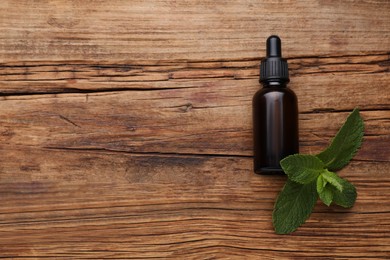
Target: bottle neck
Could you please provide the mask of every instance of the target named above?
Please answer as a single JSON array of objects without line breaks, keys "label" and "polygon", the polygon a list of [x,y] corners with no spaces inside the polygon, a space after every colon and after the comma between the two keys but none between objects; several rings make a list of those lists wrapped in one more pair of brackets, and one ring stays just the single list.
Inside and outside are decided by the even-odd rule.
[{"label": "bottle neck", "polygon": [[279,88],[286,88],[287,86],[287,82],[272,81],[270,82],[262,82],[263,87],[268,88],[272,87]]}]

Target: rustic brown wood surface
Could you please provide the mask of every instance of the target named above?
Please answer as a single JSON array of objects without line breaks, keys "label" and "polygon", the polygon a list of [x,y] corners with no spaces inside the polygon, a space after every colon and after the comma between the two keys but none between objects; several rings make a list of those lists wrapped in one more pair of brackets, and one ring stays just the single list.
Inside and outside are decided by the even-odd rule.
[{"label": "rustic brown wood surface", "polygon": [[[29,258],[202,259],[247,259],[320,258],[365,259],[390,257],[390,1],[346,1],[258,1],[254,0],[226,1],[194,0],[27,1],[3,0],[0,6],[0,258]],[[339,173],[357,186],[358,198],[354,208],[327,207],[319,203],[308,222],[291,235],[275,235],[272,227],[271,215],[275,198],[286,180],[285,176],[259,176],[252,173],[251,98],[258,88],[258,64],[264,53],[264,41],[271,34],[279,34],[284,42],[283,50],[291,69],[291,87],[299,98],[301,152],[314,154],[324,148],[353,108],[359,107],[366,124],[364,144],[349,166]]]}]

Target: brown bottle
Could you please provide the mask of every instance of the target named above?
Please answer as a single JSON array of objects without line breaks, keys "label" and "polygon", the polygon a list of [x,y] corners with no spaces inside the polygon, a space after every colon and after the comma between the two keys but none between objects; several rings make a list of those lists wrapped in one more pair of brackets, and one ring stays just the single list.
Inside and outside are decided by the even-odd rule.
[{"label": "brown bottle", "polygon": [[267,40],[267,57],[261,61],[260,72],[260,82],[264,87],[253,96],[253,123],[254,145],[254,172],[260,174],[281,174],[283,171],[280,166],[280,160],[289,155],[294,154],[299,152],[298,122],[298,113],[297,98],[294,92],[286,87],[289,80],[287,60],[281,58],[281,39],[277,36],[270,36]]}]

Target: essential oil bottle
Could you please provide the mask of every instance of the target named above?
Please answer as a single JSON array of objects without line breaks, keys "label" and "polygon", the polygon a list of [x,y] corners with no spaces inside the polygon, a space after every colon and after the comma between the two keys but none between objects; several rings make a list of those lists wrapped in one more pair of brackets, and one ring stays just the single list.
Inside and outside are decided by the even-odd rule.
[{"label": "essential oil bottle", "polygon": [[260,83],[264,86],[253,96],[253,125],[254,147],[254,172],[260,174],[283,174],[280,164],[280,160],[289,155],[299,153],[298,119],[298,111],[297,98],[294,92],[286,86],[289,81],[288,65],[286,60],[282,58],[281,41],[278,36],[273,35],[267,39],[266,48],[266,58],[261,61],[260,70]]}]

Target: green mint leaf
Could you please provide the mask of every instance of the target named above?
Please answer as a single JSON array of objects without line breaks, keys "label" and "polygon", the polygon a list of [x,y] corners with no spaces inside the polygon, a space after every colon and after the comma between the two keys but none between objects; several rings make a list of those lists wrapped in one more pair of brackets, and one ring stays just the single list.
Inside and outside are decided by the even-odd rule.
[{"label": "green mint leaf", "polygon": [[318,194],[321,200],[325,205],[330,206],[331,202],[332,204],[333,196],[334,196],[332,191],[329,186],[331,185],[325,185],[325,186]]},{"label": "green mint leaf", "polygon": [[273,215],[273,223],[275,230],[276,234],[286,234],[290,233],[294,231],[302,224],[308,219],[315,205],[318,198],[316,190],[316,182],[314,181],[305,185],[294,182],[288,179],[283,189],[279,195],[275,204]]},{"label": "green mint leaf", "polygon": [[323,178],[325,180],[333,186],[339,191],[342,192],[343,190],[343,179],[341,178],[336,174],[327,170],[325,170],[325,171],[321,173],[321,175]]},{"label": "green mint leaf", "polygon": [[348,117],[346,121],[336,135],[327,149],[317,155],[317,157],[323,161],[328,169],[332,171],[335,171],[340,169],[347,165],[357,151],[361,145],[363,137],[364,131],[364,124],[363,120],[360,115],[358,109],[354,109],[352,113]]},{"label": "green mint leaf", "polygon": [[296,155],[291,155],[285,158],[280,162],[281,166],[284,171],[288,176],[288,178],[292,180],[301,184],[306,184],[312,182],[317,179],[317,178],[322,172],[326,171],[324,168],[325,166],[323,162],[315,156],[311,155],[307,155],[295,154]]},{"label": "green mint leaf", "polygon": [[342,184],[343,188],[343,191],[341,192],[333,186],[328,187],[332,190],[333,196],[333,202],[336,204],[345,208],[351,208],[354,204],[356,200],[357,194],[355,187],[351,183],[344,179],[341,179]]},{"label": "green mint leaf", "polygon": [[319,175],[317,179],[317,188],[316,186],[318,194],[320,194],[323,190],[327,183],[327,182],[323,177],[322,175]]}]

